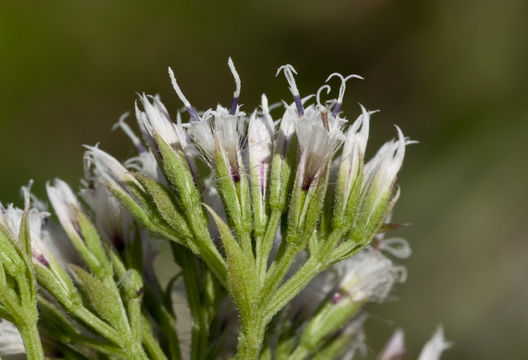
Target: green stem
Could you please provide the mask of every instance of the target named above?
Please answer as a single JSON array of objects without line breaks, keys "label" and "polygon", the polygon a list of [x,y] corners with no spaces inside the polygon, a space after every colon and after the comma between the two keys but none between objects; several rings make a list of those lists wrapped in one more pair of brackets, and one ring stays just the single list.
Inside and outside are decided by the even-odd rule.
[{"label": "green stem", "polygon": [[310,352],[307,348],[302,345],[299,345],[295,350],[288,358],[290,360],[302,360],[306,358],[309,354]]},{"label": "green stem", "polygon": [[297,255],[299,251],[298,247],[292,243],[288,243],[284,252],[283,256],[275,263],[274,267],[273,264],[265,280],[264,286],[261,291],[261,304],[265,304],[269,300],[275,297],[274,292],[280,285],[282,281],[287,274]]},{"label": "green stem", "polygon": [[114,329],[105,322],[100,319],[83,306],[82,305],[78,307],[68,308],[71,312],[85,324],[97,332],[102,336],[120,347],[121,343],[120,338]]},{"label": "green stem", "polygon": [[260,353],[263,343],[265,332],[265,326],[259,318],[253,314],[253,319],[245,319],[249,320],[247,324],[242,326],[241,331],[239,338],[239,341],[236,360],[255,360],[259,358]]},{"label": "green stem", "polygon": [[257,244],[257,275],[260,283],[263,283],[266,273],[268,262],[269,255],[273,247],[273,245],[278,226],[279,226],[281,215],[281,211],[277,210],[274,210],[271,215],[264,236],[261,240],[259,244]]},{"label": "green stem", "polygon": [[39,334],[38,331],[36,321],[29,324],[22,324],[18,329],[22,338],[25,347],[26,355],[28,360],[43,360],[44,356]]},{"label": "green stem", "polygon": [[299,293],[304,289],[304,288],[322,269],[321,265],[317,258],[311,256],[296,273],[290,278],[274,293],[266,307],[264,317],[265,323],[269,322],[275,314],[279,311]]},{"label": "green stem", "polygon": [[173,252],[177,263],[181,266],[183,278],[192,319],[192,327],[191,360],[205,359],[207,354],[208,330],[208,325],[206,309],[202,306],[200,288],[201,278],[199,274],[199,260],[193,256],[191,252],[183,248],[176,248],[173,244]]},{"label": "green stem", "polygon": [[156,340],[153,336],[150,329],[143,328],[143,343],[149,355],[151,360],[167,360],[167,358],[160,347]]}]

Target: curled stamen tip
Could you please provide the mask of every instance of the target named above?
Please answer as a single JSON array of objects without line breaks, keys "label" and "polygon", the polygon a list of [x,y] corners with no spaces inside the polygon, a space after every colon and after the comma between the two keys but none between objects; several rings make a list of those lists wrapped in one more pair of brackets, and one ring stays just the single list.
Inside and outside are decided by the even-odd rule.
[{"label": "curled stamen tip", "polygon": [[356,74],[351,74],[346,77],[345,77],[344,81],[346,81],[352,78],[361,79],[359,80],[363,80],[365,79],[361,76]]},{"label": "curled stamen tip", "polygon": [[172,85],[177,95],[184,105],[189,108],[191,106],[190,103],[184,95],[181,89],[177,83],[173,70],[169,66],[168,71]]},{"label": "curled stamen tip", "polygon": [[316,101],[318,105],[324,107],[321,103],[320,99],[320,95],[322,91],[326,89],[326,93],[327,95],[330,93],[331,89],[332,88],[328,85],[322,85],[318,90],[316,94]]},{"label": "curled stamen tip", "polygon": [[361,76],[356,74],[351,74],[345,77],[341,74],[336,72],[329,75],[325,82],[327,82],[335,76],[336,77],[340,78],[342,82],[345,82],[352,78],[354,78],[363,80],[365,79]]},{"label": "curled stamen tip", "polygon": [[235,81],[236,87],[233,97],[238,99],[240,94],[241,86],[241,82],[240,77],[236,69],[232,59],[230,56],[228,59],[228,65],[231,71]]},{"label": "curled stamen tip", "polygon": [[31,191],[34,181],[33,179],[30,179],[28,185],[23,187],[22,186],[21,192],[24,199],[25,211],[28,211],[30,206]]},{"label": "curled stamen tip", "polygon": [[261,106],[262,110],[265,114],[269,114],[269,109],[268,100],[265,94],[262,94],[261,99]]},{"label": "curled stamen tip", "polygon": [[[112,126],[111,130],[114,131],[118,128],[123,126],[125,120],[130,116],[130,112],[124,112],[119,118],[117,122]],[[137,108],[137,103],[135,105]]]},{"label": "curled stamen tip", "polygon": [[284,71],[285,73],[289,72],[292,73],[297,74],[297,72],[294,67],[290,64],[286,64],[281,66],[277,69],[276,76],[277,77],[281,71]]},{"label": "curled stamen tip", "polygon": [[179,111],[177,111],[176,117],[176,121],[178,125],[182,124],[181,112]]}]

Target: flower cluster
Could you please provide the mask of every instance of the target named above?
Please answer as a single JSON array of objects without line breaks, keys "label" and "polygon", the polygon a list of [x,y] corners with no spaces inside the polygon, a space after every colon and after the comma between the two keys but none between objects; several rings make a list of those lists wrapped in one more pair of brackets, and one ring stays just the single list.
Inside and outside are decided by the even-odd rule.
[{"label": "flower cluster", "polygon": [[[231,58],[228,63],[236,84],[231,104],[199,112],[186,97],[170,67],[170,80],[183,108],[173,118],[158,96],[139,95],[134,108],[140,136],[126,123],[126,113],[114,127],[123,129],[137,149],[137,156],[121,162],[97,146],[87,146],[84,158],[85,171],[78,197],[69,185],[58,178],[45,186],[59,225],[54,222],[44,203],[31,195],[29,187],[24,188],[25,209],[18,209],[12,205],[0,208],[0,314],[21,331],[0,340],[0,356],[21,349],[21,338],[29,359],[43,359],[42,339],[50,356],[69,358],[176,359],[235,358],[240,359],[317,359],[350,358],[365,349],[363,305],[386,300],[395,284],[406,280],[406,268],[393,261],[410,256],[410,246],[401,238],[384,239],[383,234],[399,225],[390,223],[390,215],[400,193],[395,181],[404,161],[406,146],[412,143],[396,126],[396,138],[385,143],[370,160],[365,161],[372,112],[360,105],[358,118],[349,122],[341,111],[348,80],[361,76],[332,73],[317,91],[302,97],[295,80],[296,70],[290,65],[281,66],[276,73],[285,75],[293,99],[291,103],[283,102],[284,112],[278,115],[279,104],[270,104],[264,94],[259,108],[247,113],[240,108],[241,80]],[[424,348],[420,360],[437,359],[448,345],[440,330]],[[402,332],[397,332],[380,354],[380,359],[400,359],[405,352]],[[156,267],[158,255],[167,263],[167,249],[172,251],[173,265],[166,265],[162,273]],[[330,81],[340,80],[337,98],[321,100],[331,93]]]}]

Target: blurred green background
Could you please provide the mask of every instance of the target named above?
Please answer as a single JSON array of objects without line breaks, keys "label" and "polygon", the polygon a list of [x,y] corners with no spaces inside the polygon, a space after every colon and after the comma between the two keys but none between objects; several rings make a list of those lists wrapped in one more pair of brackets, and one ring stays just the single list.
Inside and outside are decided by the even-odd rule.
[{"label": "blurred green background", "polygon": [[109,130],[122,112],[132,110],[136,92],[159,93],[173,113],[180,104],[171,90],[166,68],[172,66],[188,98],[200,109],[229,102],[234,86],[225,61],[232,55],[243,81],[242,100],[247,110],[257,105],[262,91],[273,101],[290,98],[284,78],[274,78],[276,67],[291,62],[299,71],[298,84],[302,94],[313,93],[331,72],[359,73],[367,80],[350,82],[344,107],[350,119],[358,114],[358,101],[371,109],[383,110],[373,118],[370,151],[395,134],[393,123],[399,124],[407,135],[421,142],[409,148],[407,159],[400,177],[402,196],[395,213],[395,221],[414,223],[396,234],[408,238],[415,252],[408,262],[409,280],[395,291],[393,303],[369,307],[373,318],[367,323],[369,354],[371,359],[396,326],[405,329],[412,359],[439,323],[444,324],[447,337],[456,343],[443,359],[525,359],[528,355],[528,257],[527,203],[528,156],[528,3],[524,0],[337,1],[205,1],[1,1],[0,8],[0,200],[20,203],[18,188],[32,177],[36,181],[35,192],[43,196],[45,181],[57,176],[75,184],[82,173],[82,144],[101,143],[101,147],[122,158],[135,154],[124,135]]}]

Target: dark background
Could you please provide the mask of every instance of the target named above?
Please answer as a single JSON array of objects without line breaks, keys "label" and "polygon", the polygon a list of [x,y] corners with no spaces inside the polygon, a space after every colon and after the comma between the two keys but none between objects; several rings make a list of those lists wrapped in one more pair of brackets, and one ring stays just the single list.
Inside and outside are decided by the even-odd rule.
[{"label": "dark background", "polygon": [[405,329],[411,357],[415,357],[438,323],[444,324],[447,337],[456,343],[443,359],[524,359],[528,351],[528,295],[527,164],[528,2],[522,0],[338,1],[104,1],[4,1],[0,2],[0,200],[21,203],[17,190],[31,178],[36,179],[35,192],[43,196],[45,181],[57,176],[75,185],[82,174],[82,144],[101,143],[101,147],[123,159],[135,153],[123,133],[109,131],[122,112],[132,110],[136,92],[159,93],[172,112],[181,105],[171,90],[166,67],[172,66],[188,98],[200,109],[229,103],[234,85],[225,61],[231,55],[243,80],[242,101],[249,110],[258,104],[261,92],[265,92],[272,102],[290,98],[284,78],[274,78],[276,67],[291,62],[299,71],[298,84],[302,94],[313,93],[331,72],[363,74],[365,81],[351,81],[343,107],[351,119],[359,113],[358,103],[381,111],[372,118],[370,153],[385,140],[395,135],[394,122],[420,144],[411,146],[400,179],[402,197],[396,209],[395,221],[414,223],[396,234],[409,240],[415,252],[408,262],[409,280],[394,291],[397,301],[369,308],[373,318],[367,324],[369,354],[371,359],[396,326]]}]

